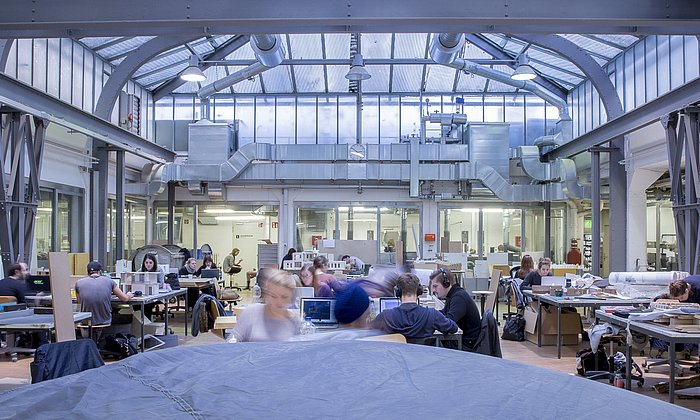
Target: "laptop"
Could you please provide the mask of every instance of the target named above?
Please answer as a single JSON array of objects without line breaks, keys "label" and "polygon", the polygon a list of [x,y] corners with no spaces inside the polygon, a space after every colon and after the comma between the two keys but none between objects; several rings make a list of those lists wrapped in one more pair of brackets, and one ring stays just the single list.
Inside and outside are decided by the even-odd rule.
[{"label": "laptop", "polygon": [[203,278],[219,278],[219,269],[203,269],[202,268],[200,277]]},{"label": "laptop", "polygon": [[49,294],[51,293],[50,279],[50,275],[31,275],[26,278],[25,282],[27,289],[26,295]]},{"label": "laptop", "polygon": [[335,307],[335,298],[301,298],[301,318],[304,319],[309,316],[317,328],[337,328],[339,325],[334,313]]},{"label": "laptop", "polygon": [[545,277],[541,277],[541,285],[544,286],[565,286],[566,282],[566,277],[564,276],[543,276]]},{"label": "laptop", "polygon": [[399,306],[401,302],[399,298],[381,297],[379,299],[379,311],[380,313],[384,311],[385,310],[394,308]]}]

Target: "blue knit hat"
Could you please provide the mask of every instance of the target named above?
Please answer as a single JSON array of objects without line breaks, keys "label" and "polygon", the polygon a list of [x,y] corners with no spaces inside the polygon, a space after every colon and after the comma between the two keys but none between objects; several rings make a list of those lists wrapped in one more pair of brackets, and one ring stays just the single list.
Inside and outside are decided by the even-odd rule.
[{"label": "blue knit hat", "polygon": [[336,295],[335,310],[335,316],[339,323],[344,324],[348,324],[353,322],[359,318],[366,311],[369,306],[370,302],[368,294],[363,289],[358,282],[352,282],[343,290]]}]

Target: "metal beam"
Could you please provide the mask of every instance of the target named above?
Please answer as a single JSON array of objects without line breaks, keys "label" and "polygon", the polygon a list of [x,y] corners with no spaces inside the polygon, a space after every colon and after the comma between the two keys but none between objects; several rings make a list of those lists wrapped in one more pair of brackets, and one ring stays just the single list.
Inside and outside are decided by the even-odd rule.
[{"label": "metal beam", "polygon": [[[503,61],[510,60],[510,63],[502,63],[513,69],[516,69],[513,60],[516,58],[510,54],[483,37],[477,34],[465,34],[465,39],[476,47],[489,54],[495,58]],[[538,75],[533,81],[537,84],[561,98],[561,99],[566,100],[569,91],[552,82],[547,78]],[[478,60],[469,60],[481,64]]]},{"label": "metal beam", "polygon": [[99,98],[95,106],[94,114],[99,117],[108,120],[121,91],[133,74],[143,65],[159,54],[175,47],[197,39],[187,35],[179,35],[181,36],[159,37],[149,40],[127,56],[113,71],[103,88]]},{"label": "metal beam", "polygon": [[669,0],[662,2],[640,2],[636,0],[590,0],[586,2],[563,2],[556,0],[543,0],[524,2],[443,2],[439,5],[421,0],[385,0],[379,8],[374,0],[356,0],[349,4],[337,2],[259,0],[255,2],[243,0],[212,0],[205,2],[192,2],[188,0],[171,0],[166,7],[155,1],[125,0],[118,2],[99,2],[97,8],[93,0],[75,0],[68,2],[37,0],[29,6],[6,7],[0,17],[0,37],[19,37],[23,38],[152,35],[203,35],[222,33],[243,33],[264,34],[268,33],[353,32],[490,32],[636,34],[679,34],[696,35],[699,31],[700,11],[693,2],[685,0]]},{"label": "metal beam", "polygon": [[[236,51],[248,43],[250,39],[250,35],[238,35],[231,38],[222,44],[214,51],[205,57],[204,60],[221,60],[232,53]],[[171,93],[181,86],[186,82],[177,77],[176,77],[153,91],[153,101],[155,102]],[[213,64],[200,62],[200,69],[205,70],[212,66]]]},{"label": "metal beam", "polygon": [[129,152],[155,162],[174,161],[175,153],[137,135],[110,123],[87,112],[66,103],[33,87],[0,73],[0,102],[22,112],[30,114],[100,140],[110,145]]},{"label": "metal beam", "polygon": [[615,88],[605,70],[585,51],[572,42],[558,35],[519,34],[515,35],[522,40],[547,48],[561,55],[570,61],[584,73],[598,92],[609,119],[616,118],[624,113],[621,101],[616,92]]},{"label": "metal beam", "polygon": [[601,145],[613,139],[630,133],[658,121],[662,115],[666,115],[700,101],[698,94],[700,90],[700,77],[691,81],[645,104],[606,123],[549,152],[545,155],[550,159],[571,157],[583,152],[592,147]]},{"label": "metal beam", "polygon": [[11,48],[15,40],[13,39],[0,39],[0,72],[4,72],[6,67],[7,62]]},{"label": "metal beam", "polygon": [[[435,64],[434,60],[427,58],[385,58],[363,59],[365,65],[412,65]],[[283,60],[280,65],[345,65],[350,66],[352,62],[352,58],[344,59],[296,59],[292,58]],[[253,59],[238,59],[234,60],[221,60],[213,62],[207,61],[202,61],[203,64],[234,66],[249,66],[257,61]],[[469,60],[478,64],[487,65],[496,64],[511,65],[515,62],[513,58],[505,58],[503,59],[479,59]],[[289,44],[288,48],[292,49]]]}]

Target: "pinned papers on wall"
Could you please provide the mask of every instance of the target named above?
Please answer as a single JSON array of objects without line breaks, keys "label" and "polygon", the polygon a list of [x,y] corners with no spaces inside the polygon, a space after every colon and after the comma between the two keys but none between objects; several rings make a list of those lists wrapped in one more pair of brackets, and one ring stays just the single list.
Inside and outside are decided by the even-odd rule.
[{"label": "pinned papers on wall", "polygon": [[324,248],[335,248],[335,240],[333,239],[326,239],[322,241],[322,243]]}]

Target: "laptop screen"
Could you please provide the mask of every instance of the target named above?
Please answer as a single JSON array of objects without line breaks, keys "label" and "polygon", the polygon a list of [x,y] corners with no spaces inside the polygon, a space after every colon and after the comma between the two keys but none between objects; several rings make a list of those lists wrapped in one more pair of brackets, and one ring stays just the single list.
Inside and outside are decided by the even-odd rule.
[{"label": "laptop screen", "polygon": [[201,272],[201,278],[218,278],[219,276],[219,270],[217,269],[202,269]]},{"label": "laptop screen", "polygon": [[309,316],[314,324],[325,325],[329,324],[333,325],[338,323],[335,317],[334,311],[335,307],[335,299],[331,298],[301,298],[301,318],[304,319]]},{"label": "laptop screen", "polygon": [[314,298],[314,287],[294,287],[293,294],[292,303],[289,308],[296,309],[301,309],[301,298]]},{"label": "laptop screen", "polygon": [[394,308],[399,306],[400,304],[400,299],[398,298],[383,298],[383,297],[379,299],[379,312],[383,312],[384,310]]},{"label": "laptop screen", "polygon": [[541,285],[546,286],[565,286],[566,282],[566,277],[562,276],[545,276],[541,278]]},{"label": "laptop screen", "polygon": [[46,275],[29,275],[25,281],[27,288],[27,294],[31,295],[35,295],[38,293],[51,293],[50,276]]}]

